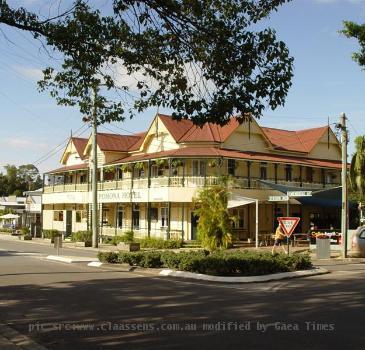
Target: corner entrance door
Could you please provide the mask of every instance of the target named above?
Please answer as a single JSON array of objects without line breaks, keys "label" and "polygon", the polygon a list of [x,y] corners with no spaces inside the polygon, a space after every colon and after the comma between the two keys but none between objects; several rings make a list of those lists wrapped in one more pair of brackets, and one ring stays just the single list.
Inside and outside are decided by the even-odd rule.
[{"label": "corner entrance door", "polygon": [[70,236],[72,232],[72,211],[66,211],[66,236]]},{"label": "corner entrance door", "polygon": [[196,240],[197,238],[197,229],[199,217],[192,212],[191,215],[191,240]]}]

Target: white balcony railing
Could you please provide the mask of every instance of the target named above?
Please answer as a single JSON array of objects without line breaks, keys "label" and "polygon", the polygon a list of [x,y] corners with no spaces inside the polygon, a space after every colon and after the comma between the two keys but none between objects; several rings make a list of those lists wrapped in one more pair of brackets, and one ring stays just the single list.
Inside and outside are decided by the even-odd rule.
[{"label": "white balcony railing", "polygon": [[[154,177],[150,179],[150,188],[171,187],[188,187],[193,188],[198,187],[211,186],[219,184],[221,178],[214,176],[184,176],[173,176],[169,178],[168,176],[162,176],[158,177]],[[264,183],[256,178],[235,178],[228,181],[228,186],[232,188],[247,189],[266,189],[271,188],[270,183]],[[89,190],[89,186],[86,182],[82,184],[63,184],[47,186],[44,187],[44,193],[63,192],[76,192],[80,191],[84,192]],[[120,180],[98,182],[98,190],[104,191],[109,190],[127,190],[132,188],[132,179],[124,179]],[[312,182],[304,182],[279,180],[275,183],[282,185],[293,187],[300,187],[318,190],[325,188],[332,188],[340,185],[336,183],[327,184]],[[138,189],[144,189],[148,188],[148,178],[137,178],[133,180],[133,188]],[[273,184],[274,184],[274,180],[270,180]]]}]

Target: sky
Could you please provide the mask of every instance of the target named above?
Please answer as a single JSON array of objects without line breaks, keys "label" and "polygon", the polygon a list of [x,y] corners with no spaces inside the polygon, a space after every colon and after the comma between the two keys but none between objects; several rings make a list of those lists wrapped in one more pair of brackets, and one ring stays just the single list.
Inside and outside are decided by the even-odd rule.
[{"label": "sky", "polygon": [[[279,8],[267,21],[267,25],[275,29],[279,39],[285,42],[294,58],[294,76],[292,84],[284,106],[272,111],[267,109],[258,124],[292,130],[326,125],[328,117],[332,126],[339,120],[340,113],[344,112],[348,116],[350,137],[349,155],[354,151],[353,140],[356,136],[365,134],[365,73],[351,58],[351,54],[358,49],[356,41],[345,37],[337,32],[342,28],[342,20],[349,20],[361,23],[365,23],[365,0],[293,0]],[[41,76],[41,69],[59,62],[55,59],[51,59],[40,48],[40,44],[27,33],[0,25],[0,168],[7,164],[34,164],[43,172],[58,167],[63,145],[71,134],[86,137],[90,131],[87,125],[82,124],[82,116],[75,108],[58,106],[47,92],[38,93],[36,83]],[[100,131],[122,133],[120,127],[130,132],[136,132],[146,130],[158,109],[151,108],[133,119],[101,127]],[[30,10],[43,12],[56,4],[58,0],[7,0],[11,6],[23,6]],[[104,6],[109,0],[96,0]]]}]

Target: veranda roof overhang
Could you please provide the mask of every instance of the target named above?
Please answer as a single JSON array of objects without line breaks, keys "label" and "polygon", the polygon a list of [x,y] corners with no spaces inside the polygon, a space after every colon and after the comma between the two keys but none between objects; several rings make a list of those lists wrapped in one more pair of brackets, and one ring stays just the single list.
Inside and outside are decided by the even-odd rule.
[{"label": "veranda roof overhang", "polygon": [[312,196],[304,197],[298,197],[294,198],[301,204],[304,205],[324,207],[338,208],[342,208],[342,186],[335,187],[326,189],[314,189],[306,187],[287,186],[282,184],[277,184],[274,182],[266,180],[258,180],[269,187],[281,192],[285,194],[289,191],[312,191]]}]

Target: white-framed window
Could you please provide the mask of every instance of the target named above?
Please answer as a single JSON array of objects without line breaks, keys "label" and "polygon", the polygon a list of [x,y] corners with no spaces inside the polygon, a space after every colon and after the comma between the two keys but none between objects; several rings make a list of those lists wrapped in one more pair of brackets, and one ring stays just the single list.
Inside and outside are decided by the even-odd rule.
[{"label": "white-framed window", "polygon": [[64,215],[63,211],[55,210],[53,213],[53,220],[56,221],[63,221],[64,219]]},{"label": "white-framed window", "polygon": [[80,223],[86,221],[87,215],[87,214],[86,210],[76,210],[75,213],[75,221],[76,223]]},{"label": "white-framed window", "polygon": [[133,203],[132,210],[132,223],[133,229],[137,229],[138,230],[140,226],[140,207],[138,203]]},{"label": "white-framed window", "polygon": [[235,174],[236,165],[236,161],[233,159],[228,159],[227,166],[227,170],[228,174],[234,176]]},{"label": "white-framed window", "polygon": [[260,166],[260,177],[262,180],[266,180],[267,178],[267,163],[261,163]]},{"label": "white-framed window", "polygon": [[193,173],[193,176],[205,176],[206,174],[206,164],[205,160],[193,160],[192,166],[193,165],[192,169]]},{"label": "white-framed window", "polygon": [[160,211],[161,213],[161,227],[167,227],[168,225],[168,208],[166,207],[161,207]]},{"label": "white-framed window", "polygon": [[233,227],[236,229],[243,229],[244,227],[245,222],[244,217],[244,210],[243,208],[241,209],[236,209],[233,214],[236,218],[235,222],[233,223]]}]

